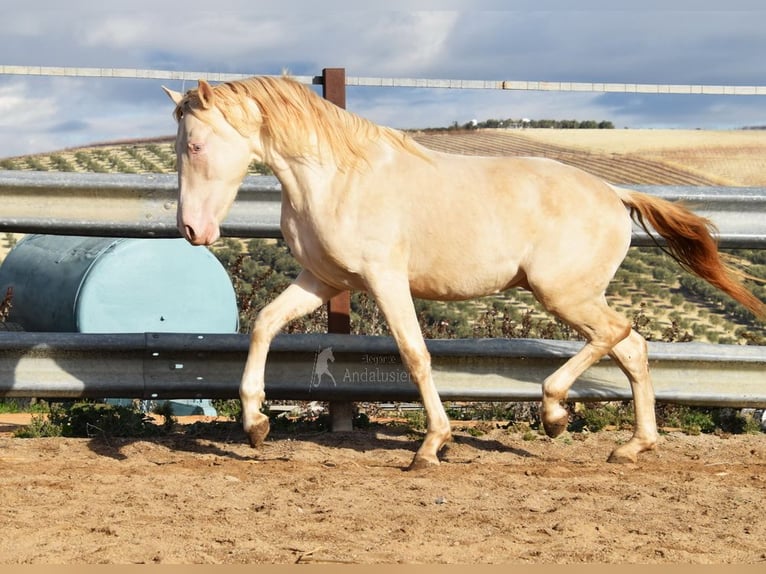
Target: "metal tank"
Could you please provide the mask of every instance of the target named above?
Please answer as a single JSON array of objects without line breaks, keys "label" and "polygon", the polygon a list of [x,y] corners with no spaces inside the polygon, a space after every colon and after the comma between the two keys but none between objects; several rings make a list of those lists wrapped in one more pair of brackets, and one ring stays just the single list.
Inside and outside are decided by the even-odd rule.
[{"label": "metal tank", "polygon": [[[51,332],[114,333],[171,332],[181,333],[236,333],[238,329],[238,312],[235,293],[228,274],[212,253],[205,248],[192,246],[182,239],[148,239],[37,235],[27,235],[19,241],[0,266],[0,294],[12,289],[12,306],[8,320],[19,325],[26,331]],[[172,401],[175,414],[216,414],[208,400],[198,401]]]}]

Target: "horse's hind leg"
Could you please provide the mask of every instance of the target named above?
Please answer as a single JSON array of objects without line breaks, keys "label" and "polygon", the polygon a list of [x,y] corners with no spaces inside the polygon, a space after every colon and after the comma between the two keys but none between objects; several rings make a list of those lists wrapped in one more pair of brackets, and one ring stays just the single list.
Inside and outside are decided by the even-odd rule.
[{"label": "horse's hind leg", "polygon": [[635,422],[634,434],[629,442],[615,449],[611,454],[609,461],[619,463],[636,462],[638,453],[655,448],[658,436],[657,431],[654,406],[655,402],[653,387],[648,367],[647,343],[636,331],[631,331],[628,337],[619,342],[613,349],[610,355],[617,363],[629,379],[634,400]]},{"label": "horse's hind leg", "polygon": [[567,322],[588,339],[588,343],[574,356],[544,381],[541,416],[546,433],[550,436],[556,436],[565,430],[568,422],[568,413],[562,404],[573,383],[586,369],[608,354],[615,360],[630,382],[634,400],[635,418],[634,434],[630,441],[614,450],[609,458],[610,462],[635,462],[638,453],[656,447],[657,434],[654,410],[654,393],[648,369],[647,346],[645,340],[631,328],[627,319],[610,308],[602,295],[591,302],[554,307],[549,304],[549,310]]},{"label": "horse's hind leg", "polygon": [[568,422],[568,412],[562,403],[566,400],[568,392],[578,377],[594,364],[610,352],[630,331],[630,325],[627,319],[609,308],[603,296],[590,301],[570,301],[565,304],[552,305],[550,298],[543,298],[549,311],[553,313],[569,324],[587,339],[587,344],[544,381],[541,411],[541,417],[546,433],[552,437],[557,436],[566,429]]}]

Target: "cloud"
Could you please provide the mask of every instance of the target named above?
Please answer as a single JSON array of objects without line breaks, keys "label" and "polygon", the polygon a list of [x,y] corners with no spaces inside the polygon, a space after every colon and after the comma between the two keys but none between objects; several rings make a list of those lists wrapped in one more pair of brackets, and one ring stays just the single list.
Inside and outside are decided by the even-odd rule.
[{"label": "cloud", "polygon": [[56,122],[58,107],[54,98],[49,95],[33,92],[30,83],[22,81],[6,85],[0,85],[0,117],[4,118],[0,125],[0,156],[10,156],[33,150],[46,150],[46,138],[52,124]]},{"label": "cloud", "polygon": [[361,47],[352,57],[351,66],[355,69],[371,71],[357,75],[394,75],[405,76],[431,69],[439,62],[459,20],[459,14],[455,12],[408,12],[381,15],[368,28],[363,21],[354,22],[352,18],[340,32],[349,40]]},{"label": "cloud", "polygon": [[52,125],[50,128],[50,132],[54,134],[63,133],[84,132],[92,128],[92,124],[86,121],[76,119],[72,119]]},{"label": "cloud", "polygon": [[[343,9],[284,0],[276,6],[253,1],[187,1],[180,5],[136,0],[122,8],[78,0],[62,3],[44,0],[29,6],[20,2],[5,8],[0,30],[4,43],[1,64],[168,69],[189,71],[277,74],[287,67],[295,75],[318,75],[323,67],[345,67],[349,76],[409,77],[496,80],[529,80],[762,85],[766,37],[761,28],[766,11],[646,10],[473,10],[471,2],[451,2],[452,10]],[[348,107],[377,122],[398,127],[426,127],[496,117],[607,119],[619,126],[715,127],[763,124],[763,98],[726,98],[523,92],[349,88]],[[0,155],[43,151],[80,143],[173,133],[173,125],[159,81],[0,76],[0,111],[5,111],[0,129]],[[175,89],[189,88],[178,81]]]},{"label": "cloud", "polygon": [[624,96],[616,94],[608,94],[597,97],[597,104],[602,107],[609,118],[619,118],[616,126],[628,126],[636,128],[687,128],[732,129],[766,125],[766,110],[761,97],[745,96],[678,95],[636,94]]}]

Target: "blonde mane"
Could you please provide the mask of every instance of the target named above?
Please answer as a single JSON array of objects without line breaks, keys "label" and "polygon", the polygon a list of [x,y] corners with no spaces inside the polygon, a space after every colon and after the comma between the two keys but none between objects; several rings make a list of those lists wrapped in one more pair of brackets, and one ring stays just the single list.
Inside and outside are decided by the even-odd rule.
[{"label": "blonde mane", "polygon": [[[222,113],[227,121],[243,136],[248,136],[256,129],[263,129],[282,154],[291,157],[306,157],[317,156],[324,148],[332,154],[340,169],[357,166],[360,160],[367,160],[371,142],[384,142],[397,149],[425,157],[423,151],[409,135],[397,130],[381,126],[338,107],[326,100],[304,85],[288,77],[275,77],[261,76],[239,81],[220,84],[213,88],[214,104]],[[179,106],[193,112],[195,108],[204,107],[199,97],[198,90],[191,90]],[[248,112],[248,108],[242,105],[247,98],[255,102],[262,116],[262,127],[259,120]]]}]

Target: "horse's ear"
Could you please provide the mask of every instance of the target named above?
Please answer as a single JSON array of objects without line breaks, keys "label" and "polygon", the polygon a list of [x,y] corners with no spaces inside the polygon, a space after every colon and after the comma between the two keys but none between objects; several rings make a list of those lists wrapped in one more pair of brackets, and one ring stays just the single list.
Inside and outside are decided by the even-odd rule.
[{"label": "horse's ear", "polygon": [[179,105],[184,96],[181,93],[174,91],[162,85],[162,88],[171,100],[177,105]]},{"label": "horse's ear", "polygon": [[198,95],[203,109],[209,109],[213,104],[214,95],[212,86],[204,80],[198,80]]}]

